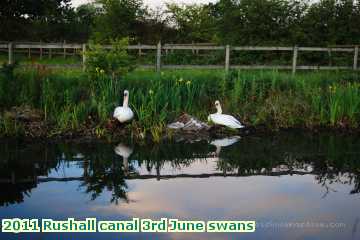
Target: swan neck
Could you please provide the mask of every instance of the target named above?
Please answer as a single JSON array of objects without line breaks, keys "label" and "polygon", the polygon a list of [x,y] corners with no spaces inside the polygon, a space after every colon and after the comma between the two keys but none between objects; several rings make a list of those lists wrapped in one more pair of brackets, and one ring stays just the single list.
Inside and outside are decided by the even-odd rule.
[{"label": "swan neck", "polygon": [[123,107],[128,107],[128,96],[124,96],[123,105]]},{"label": "swan neck", "polygon": [[128,157],[123,157],[123,164],[125,168],[126,169],[130,168],[129,167]]},{"label": "swan neck", "polygon": [[217,114],[222,114],[222,110],[221,106],[217,106]]}]

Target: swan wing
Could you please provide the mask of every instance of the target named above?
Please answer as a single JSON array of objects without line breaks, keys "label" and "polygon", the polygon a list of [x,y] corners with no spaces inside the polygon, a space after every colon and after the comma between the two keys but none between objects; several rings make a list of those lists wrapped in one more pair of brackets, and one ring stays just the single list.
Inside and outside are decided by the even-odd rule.
[{"label": "swan wing", "polygon": [[121,114],[123,107],[116,107],[114,111],[113,117],[116,118],[118,117],[116,116],[119,116]]},{"label": "swan wing", "polygon": [[114,118],[118,119],[121,123],[129,121],[134,117],[134,114],[130,108],[128,107],[117,107],[114,112]]},{"label": "swan wing", "polygon": [[223,115],[224,121],[227,122],[228,125],[227,126],[231,128],[244,128],[244,127],[240,122],[239,120],[238,120],[234,117],[230,115]]},{"label": "swan wing", "polygon": [[227,127],[236,129],[239,128],[244,128],[244,127],[237,119],[230,115],[220,114],[211,114],[210,116],[211,122],[212,120],[215,124],[227,126]]}]

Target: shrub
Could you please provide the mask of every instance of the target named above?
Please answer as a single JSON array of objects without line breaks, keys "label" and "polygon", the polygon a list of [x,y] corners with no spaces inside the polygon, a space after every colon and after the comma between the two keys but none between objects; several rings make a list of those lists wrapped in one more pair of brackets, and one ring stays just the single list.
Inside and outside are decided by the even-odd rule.
[{"label": "shrub", "polygon": [[124,75],[135,68],[134,64],[134,60],[130,57],[127,51],[128,42],[128,38],[123,38],[123,39],[111,41],[112,49],[106,49],[98,44],[90,43],[89,48],[85,53],[87,59],[86,64],[86,70],[94,77],[100,74],[105,74],[111,76],[113,80]]}]

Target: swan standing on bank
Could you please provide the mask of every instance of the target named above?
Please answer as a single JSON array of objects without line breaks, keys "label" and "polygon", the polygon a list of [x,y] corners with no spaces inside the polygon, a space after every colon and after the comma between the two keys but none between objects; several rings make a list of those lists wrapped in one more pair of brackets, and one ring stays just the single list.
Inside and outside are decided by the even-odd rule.
[{"label": "swan standing on bank", "polygon": [[118,107],[115,109],[113,117],[117,119],[118,121],[122,123],[130,121],[134,116],[134,115],[133,111],[129,108],[128,104],[129,100],[129,92],[130,91],[126,90],[124,92],[123,106],[122,107]]},{"label": "swan standing on bank", "polygon": [[244,128],[244,127],[237,119],[230,115],[228,115],[222,114],[222,109],[219,101],[218,100],[215,102],[215,106],[217,110],[217,113],[213,114],[210,114],[208,118],[208,121],[211,121],[216,124],[225,126],[233,129],[237,129]]}]

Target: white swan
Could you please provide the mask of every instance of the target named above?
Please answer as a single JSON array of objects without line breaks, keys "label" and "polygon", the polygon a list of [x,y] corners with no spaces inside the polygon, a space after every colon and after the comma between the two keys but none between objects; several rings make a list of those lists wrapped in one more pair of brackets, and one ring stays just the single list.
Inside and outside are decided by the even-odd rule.
[{"label": "white swan", "polygon": [[237,119],[230,115],[228,115],[222,114],[222,109],[219,101],[218,100],[215,102],[215,106],[217,110],[217,113],[213,114],[210,114],[208,118],[208,121],[212,121],[214,123],[219,125],[223,125],[233,129],[237,129],[244,128],[244,127]]},{"label": "white swan", "polygon": [[122,123],[130,121],[134,116],[134,115],[133,111],[129,108],[128,104],[129,100],[129,92],[130,91],[126,90],[124,92],[123,106],[122,107],[118,107],[115,109],[113,117],[117,119],[118,121]]}]

